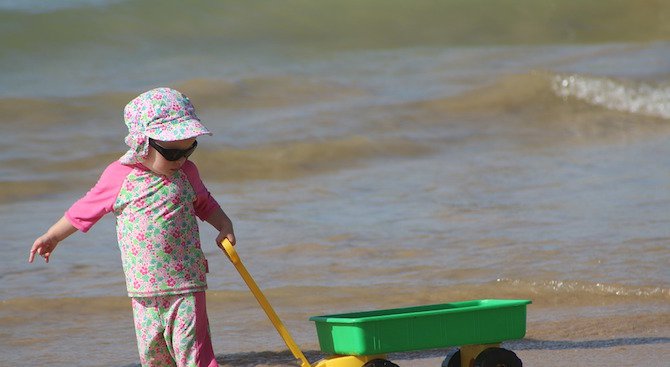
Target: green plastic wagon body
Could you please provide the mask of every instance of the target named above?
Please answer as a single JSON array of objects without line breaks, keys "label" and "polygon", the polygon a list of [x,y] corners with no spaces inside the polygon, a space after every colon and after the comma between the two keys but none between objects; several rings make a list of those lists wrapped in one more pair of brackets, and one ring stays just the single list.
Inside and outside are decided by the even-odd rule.
[{"label": "green plastic wagon body", "polygon": [[375,355],[396,352],[442,348],[478,344],[482,345],[499,343],[503,341],[523,338],[526,331],[526,306],[532,302],[528,300],[474,300],[468,301],[394,309],[339,314],[311,317],[310,320],[315,322],[321,351],[328,353],[342,355]]}]

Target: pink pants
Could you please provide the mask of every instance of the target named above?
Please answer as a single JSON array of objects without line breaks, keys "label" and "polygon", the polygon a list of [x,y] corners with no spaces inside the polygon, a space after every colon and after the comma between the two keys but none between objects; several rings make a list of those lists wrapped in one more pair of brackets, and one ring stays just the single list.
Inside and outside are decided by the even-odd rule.
[{"label": "pink pants", "polygon": [[142,367],[218,367],[213,351],[210,335],[206,308],[205,291],[182,295],[132,298],[133,313],[140,359]]}]

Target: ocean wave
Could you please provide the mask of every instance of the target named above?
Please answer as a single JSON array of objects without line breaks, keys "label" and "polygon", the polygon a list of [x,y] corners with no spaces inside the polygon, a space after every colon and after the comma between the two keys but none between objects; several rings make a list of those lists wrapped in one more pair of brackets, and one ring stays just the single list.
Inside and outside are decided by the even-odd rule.
[{"label": "ocean wave", "polygon": [[532,71],[527,73],[504,75],[491,84],[454,97],[446,98],[425,102],[426,106],[455,112],[510,113],[541,113],[560,117],[561,114],[575,114],[589,112],[600,109],[653,117],[670,118],[670,86],[662,85],[655,86],[635,81],[619,81],[615,79],[592,77],[574,74],[566,75],[544,71]]},{"label": "ocean wave", "polygon": [[304,106],[312,103],[325,102],[331,103],[342,99],[363,97],[369,93],[364,90],[350,85],[346,85],[329,80],[297,75],[260,75],[252,77],[246,77],[234,80],[196,79],[176,83],[175,87],[186,94],[200,107],[215,109],[260,109],[293,106]]},{"label": "ocean wave", "polygon": [[[501,278],[491,282],[477,283],[462,283],[445,286],[392,283],[377,284],[368,287],[354,286],[305,286],[287,285],[275,287],[263,287],[264,294],[271,298],[278,308],[291,309],[293,313],[300,310],[308,312],[339,312],[356,310],[360,311],[393,307],[401,307],[489,298],[514,299],[531,299],[535,305],[547,305],[557,303],[580,306],[634,302],[664,303],[670,300],[670,289],[655,285],[641,286],[581,281],[517,279]],[[44,309],[61,309],[76,313],[80,309],[86,309],[93,313],[124,310],[128,307],[128,298],[124,295],[114,296],[67,297],[23,297],[0,300],[0,312],[38,312]],[[255,307],[255,300],[251,298],[247,289],[241,286],[234,289],[210,289],[207,296],[214,308],[241,308]],[[327,306],[323,301],[328,299]],[[301,317],[299,314],[290,317]]]},{"label": "ocean wave", "polygon": [[557,75],[552,78],[551,88],[556,94],[564,99],[575,98],[593,105],[600,106],[613,110],[670,119],[670,86],[664,85],[655,86],[644,83],[636,83],[620,81],[609,78],[599,77],[592,77],[575,74],[571,75]]},{"label": "ocean wave", "polygon": [[8,314],[15,312],[22,311],[28,313],[36,312],[37,313],[47,310],[67,310],[71,312],[81,312],[102,313],[114,311],[122,311],[127,309],[129,304],[128,297],[122,296],[105,296],[103,297],[60,297],[62,298],[52,297],[48,298],[44,297],[25,297],[0,300],[0,311],[4,312]]},{"label": "ocean wave", "polygon": [[[244,77],[232,80],[220,79],[191,79],[162,85],[178,89],[188,95],[201,113],[210,110],[239,110],[247,112],[251,109],[270,109],[294,107],[303,108],[309,104],[330,103],[345,99],[360,98],[369,93],[360,88],[346,85],[329,80],[295,75],[258,75],[251,77]],[[10,126],[26,129],[35,126],[40,129],[50,125],[73,124],[94,120],[117,120],[119,126],[123,126],[122,113],[124,105],[142,91],[134,92],[120,91],[111,91],[71,97],[31,98],[0,97],[0,108],[3,112],[4,121]]]},{"label": "ocean wave", "polygon": [[635,286],[596,282],[557,280],[551,280],[535,281],[516,279],[500,278],[495,282],[508,287],[525,289],[535,294],[546,295],[552,294],[559,295],[570,295],[574,297],[582,296],[587,297],[609,297],[626,298],[670,300],[670,288],[665,288],[658,286]]},{"label": "ocean wave", "polygon": [[[244,147],[228,147],[217,149],[204,147],[191,158],[208,181],[223,182],[239,182],[255,180],[288,180],[361,166],[372,160],[408,158],[423,156],[435,152],[435,147],[418,141],[400,138],[385,138],[373,139],[360,134],[342,137],[328,138],[315,138],[297,141],[273,142]],[[0,203],[14,202],[47,194],[56,194],[65,190],[82,189],[93,184],[106,165],[117,159],[123,154],[122,150],[102,153],[95,153],[55,159],[41,160],[26,158],[3,160],[4,164],[16,172],[11,174],[17,177],[8,180],[0,181]],[[53,175],[67,178],[59,179]]]},{"label": "ocean wave", "polygon": [[265,144],[248,147],[203,151],[201,155],[194,158],[200,170],[207,173],[206,178],[228,181],[236,181],[266,179],[293,179],[309,175],[318,174],[359,165],[368,160],[423,156],[434,151],[432,146],[408,139],[396,138],[373,139],[362,135],[354,135],[337,138],[323,139],[314,139]]},{"label": "ocean wave", "polygon": [[[563,80],[561,74],[544,71],[532,71],[527,73],[506,75],[487,85],[456,96],[424,101],[406,107],[422,111],[435,121],[467,121],[489,129],[495,129],[500,136],[506,135],[522,143],[546,146],[565,143],[584,144],[622,142],[648,138],[650,134],[667,133],[670,126],[667,122],[668,102],[666,88],[646,88],[647,94],[623,94],[616,101],[608,87],[612,83],[592,84],[589,90],[594,99],[566,97],[567,90],[557,89],[557,80]],[[594,103],[605,99],[609,103]]]},{"label": "ocean wave", "polygon": [[0,204],[19,201],[46,195],[51,195],[55,193],[69,189],[69,185],[60,180],[31,180],[29,181],[24,180],[18,181],[0,181]]}]

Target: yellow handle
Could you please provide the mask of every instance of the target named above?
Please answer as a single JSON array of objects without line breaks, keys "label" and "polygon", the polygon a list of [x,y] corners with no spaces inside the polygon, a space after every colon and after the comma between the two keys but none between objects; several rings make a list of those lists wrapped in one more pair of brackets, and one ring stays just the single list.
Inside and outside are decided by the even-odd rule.
[{"label": "yellow handle", "polygon": [[242,263],[233,245],[226,238],[222,242],[222,248],[237,270],[265,312],[277,331],[293,354],[301,363],[301,367],[312,367],[289,333],[251,276]]}]

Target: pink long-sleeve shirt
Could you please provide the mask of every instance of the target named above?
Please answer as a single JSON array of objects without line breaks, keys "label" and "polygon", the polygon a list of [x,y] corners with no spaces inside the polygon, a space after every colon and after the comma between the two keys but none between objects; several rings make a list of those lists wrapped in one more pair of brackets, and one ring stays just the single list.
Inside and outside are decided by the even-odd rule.
[{"label": "pink long-sleeve shirt", "polygon": [[202,182],[194,162],[186,161],[180,170],[170,177],[156,174],[140,164],[124,165],[117,161],[107,167],[94,187],[66,211],[65,216],[77,229],[86,232],[105,214],[112,212],[116,215],[118,244],[120,248],[128,295],[132,297],[143,297],[181,294],[206,290],[207,262],[201,248],[196,216],[205,221],[219,206]]}]

